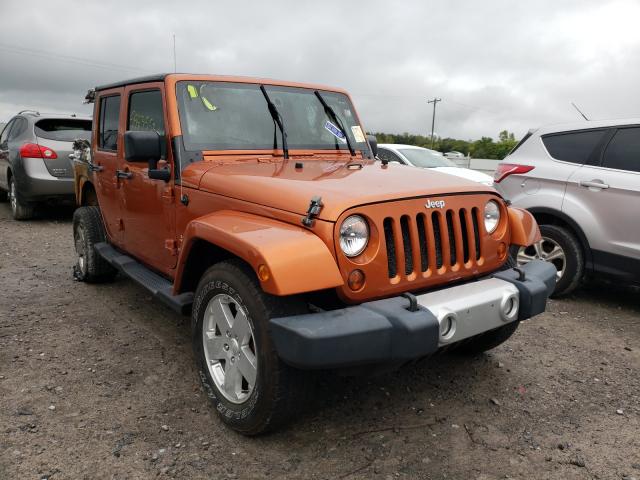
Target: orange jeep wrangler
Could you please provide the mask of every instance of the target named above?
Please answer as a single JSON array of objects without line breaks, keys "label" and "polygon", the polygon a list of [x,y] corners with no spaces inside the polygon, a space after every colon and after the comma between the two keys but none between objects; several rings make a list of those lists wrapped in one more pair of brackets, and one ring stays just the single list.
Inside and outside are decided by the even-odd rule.
[{"label": "orange jeep wrangler", "polygon": [[95,103],[92,144],[80,145],[76,154],[78,208],[73,217],[77,280],[89,282],[112,280],[118,271],[132,278],[168,306],[191,317],[194,349],[203,386],[223,421],[241,433],[251,435],[278,427],[303,403],[305,369],[331,369],[350,373],[395,368],[450,346],[476,352],[493,348],[511,336],[521,321],[543,312],[557,275],[553,265],[537,260],[515,269],[509,261],[510,246],[529,246],[540,238],[536,222],[528,212],[512,207],[492,188],[449,175],[376,160],[376,138],[366,135],[348,94],[340,89],[281,81],[207,75],[163,74],[96,87],[87,94],[87,101]]}]

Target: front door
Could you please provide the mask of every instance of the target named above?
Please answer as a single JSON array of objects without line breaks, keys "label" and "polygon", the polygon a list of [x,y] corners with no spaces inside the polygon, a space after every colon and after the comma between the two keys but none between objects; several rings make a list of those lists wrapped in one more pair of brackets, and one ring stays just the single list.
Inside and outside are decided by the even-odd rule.
[{"label": "front door", "polygon": [[622,274],[631,279],[640,280],[640,127],[619,128],[613,132],[596,165],[583,165],[572,174],[567,185],[566,197],[576,199],[571,202],[564,201],[563,210],[571,208],[582,212],[565,212],[573,218],[584,217],[584,229],[589,239],[595,266],[598,270],[618,275]]},{"label": "front door", "polygon": [[[175,241],[175,217],[173,181],[168,181],[148,179],[148,162],[128,162],[124,153],[119,168],[123,172],[121,188],[124,230],[124,239],[126,251],[155,269],[168,274],[177,263],[177,251]],[[164,108],[164,89],[162,83],[128,87],[125,92],[127,106],[126,129],[140,131],[157,131],[164,140],[162,159],[159,163],[158,169],[171,164],[165,125],[167,124]]]}]

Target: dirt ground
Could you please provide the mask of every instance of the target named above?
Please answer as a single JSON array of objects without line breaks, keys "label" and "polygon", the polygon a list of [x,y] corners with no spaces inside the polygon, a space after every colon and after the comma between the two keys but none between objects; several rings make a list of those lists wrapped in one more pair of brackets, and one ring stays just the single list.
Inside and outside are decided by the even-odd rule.
[{"label": "dirt ground", "polygon": [[523,324],[511,340],[489,354],[471,358],[445,354],[383,377],[354,379],[320,376],[315,403],[285,430],[259,438],[244,438],[223,427],[200,387],[191,352],[187,321],[150,299],[150,295],[125,278],[101,287],[72,281],[73,250],[70,212],[47,212],[34,222],[11,221],[7,204],[0,207],[0,479],[143,479],[148,478],[275,479],[290,478],[313,479],[492,479],[496,478],[609,479],[640,479],[640,304],[638,291],[594,283],[568,299],[550,302],[549,312]]}]

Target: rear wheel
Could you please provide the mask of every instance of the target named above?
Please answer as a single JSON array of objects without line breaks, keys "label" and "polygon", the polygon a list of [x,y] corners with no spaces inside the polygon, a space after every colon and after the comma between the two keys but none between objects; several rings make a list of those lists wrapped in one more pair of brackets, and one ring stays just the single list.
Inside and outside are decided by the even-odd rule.
[{"label": "rear wheel", "polygon": [[8,198],[9,200],[13,218],[16,220],[26,220],[32,218],[34,214],[34,205],[22,202],[18,197],[17,186],[15,181],[12,176],[9,180],[9,187]]},{"label": "rear wheel", "polygon": [[554,225],[540,225],[541,241],[529,247],[521,247],[517,254],[517,264],[524,265],[534,259],[541,259],[553,263],[557,271],[556,287],[552,296],[559,297],[570,293],[577,288],[584,274],[584,262],[582,250],[575,236],[565,228]]},{"label": "rear wheel", "polygon": [[93,283],[109,281],[115,277],[117,271],[99,255],[95,249],[95,244],[105,242],[106,238],[99,207],[95,206],[89,206],[76,209],[73,216],[73,227],[74,241],[76,253],[76,263],[74,267],[74,277],[80,281]]},{"label": "rear wheel", "polygon": [[292,418],[304,405],[303,397],[309,393],[303,373],[286,365],[279,359],[269,334],[268,319],[304,311],[304,305],[299,302],[270,295],[262,291],[254,273],[248,266],[239,261],[231,260],[214,265],[205,272],[196,290],[192,312],[193,344],[203,386],[220,417],[228,426],[245,435],[256,435],[276,428]]}]

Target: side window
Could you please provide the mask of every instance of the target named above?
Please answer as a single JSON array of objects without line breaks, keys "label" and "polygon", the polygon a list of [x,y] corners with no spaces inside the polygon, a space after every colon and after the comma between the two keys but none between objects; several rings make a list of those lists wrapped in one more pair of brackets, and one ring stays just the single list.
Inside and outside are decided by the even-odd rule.
[{"label": "side window", "polygon": [[26,119],[20,117],[15,120],[14,125],[9,133],[8,140],[11,141],[13,140],[23,133],[26,129],[28,124]]},{"label": "side window", "polygon": [[0,146],[3,150],[7,148],[8,138],[9,133],[12,127],[15,123],[15,120],[11,120],[4,128],[1,134],[0,135]]},{"label": "side window", "polygon": [[609,168],[631,171],[640,172],[640,128],[627,128],[618,130],[606,148],[603,159],[603,166]]},{"label": "side window", "polygon": [[546,135],[541,138],[549,154],[555,159],[575,163],[582,164],[586,163],[595,148],[603,137],[605,130],[588,130],[557,134]]},{"label": "side window", "polygon": [[399,157],[394,153],[392,151],[381,148],[379,148],[378,151],[378,158],[385,161],[390,162],[403,163]]},{"label": "side window", "polygon": [[120,95],[116,95],[100,98],[99,136],[98,147],[105,150],[117,151],[117,138],[119,122],[120,100]]},{"label": "side window", "polygon": [[[165,129],[162,96],[160,90],[149,90],[147,91],[135,92],[130,95],[127,125],[127,130],[142,131],[157,131],[161,137],[165,137]],[[165,158],[166,148],[165,141],[162,144],[162,158]]]}]

